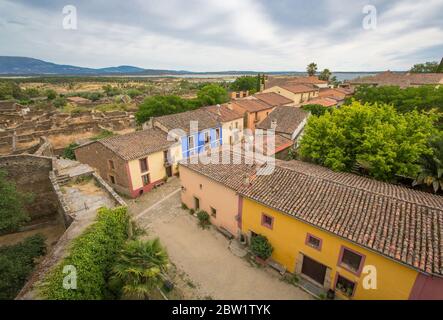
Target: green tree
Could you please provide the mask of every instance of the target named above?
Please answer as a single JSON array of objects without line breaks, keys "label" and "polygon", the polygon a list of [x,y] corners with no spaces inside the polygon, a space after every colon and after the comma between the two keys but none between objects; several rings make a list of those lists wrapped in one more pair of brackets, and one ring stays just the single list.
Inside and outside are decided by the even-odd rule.
[{"label": "green tree", "polygon": [[306,70],[309,76],[314,76],[316,74],[317,70],[317,64],[313,62],[308,65]]},{"label": "green tree", "polygon": [[439,63],[436,61],[431,61],[433,62],[428,62],[417,64],[414,65],[410,70],[410,72],[415,73],[436,73],[439,67]]},{"label": "green tree", "polygon": [[46,95],[48,100],[54,100],[57,96],[57,92],[55,90],[49,89],[47,91],[46,89],[45,95]]},{"label": "green tree", "polygon": [[382,180],[394,180],[397,175],[411,177],[416,177],[420,169],[419,160],[424,155],[432,152],[428,145],[428,141],[436,132],[434,124],[438,117],[435,113],[421,113],[415,110],[404,114],[398,113],[393,106],[382,104],[367,104],[363,105],[358,102],[353,102],[352,104],[338,109],[334,109],[320,117],[310,117],[301,142],[299,151],[302,156],[310,160],[338,171],[350,171],[357,164],[366,169],[372,177]]},{"label": "green tree", "polygon": [[145,123],[152,117],[167,115],[186,111],[195,109],[199,106],[199,102],[195,100],[187,100],[177,96],[171,95],[165,96],[155,96],[146,98],[143,103],[139,107],[139,109],[136,114],[136,119],[139,124]]},{"label": "green tree", "polygon": [[318,78],[321,80],[325,81],[329,81],[332,74],[330,70],[328,69],[324,69],[320,74]]},{"label": "green tree", "polygon": [[54,99],[52,103],[53,103],[54,107],[59,108],[63,107],[67,105],[67,101],[65,97],[58,97]]},{"label": "green tree", "polygon": [[0,170],[0,234],[15,231],[25,223],[30,220],[29,216],[25,208],[26,205],[32,201],[32,196],[33,195],[17,191],[15,183],[7,180],[7,176],[5,172]]},{"label": "green tree", "polygon": [[233,91],[249,91],[251,95],[252,94],[258,92],[259,90],[261,76],[260,74],[256,77],[248,76],[244,76],[238,77],[232,84],[231,82],[230,89]]},{"label": "green tree", "polygon": [[134,240],[125,244],[118,257],[113,269],[113,280],[119,282],[122,289],[123,298],[134,298],[143,299],[148,298],[153,289],[157,288],[162,282],[168,267],[169,262],[167,253],[160,243],[159,238],[145,242]]},{"label": "green tree", "polygon": [[421,167],[420,172],[417,177],[413,183],[414,186],[419,185],[424,185],[431,186],[436,194],[439,190],[443,190],[443,135],[439,134],[441,135],[431,140],[430,145],[432,149],[432,154],[425,154],[421,157],[420,162]]},{"label": "green tree", "polygon": [[323,115],[331,109],[332,108],[325,107],[321,105],[317,104],[310,104],[302,106],[302,109],[309,112],[313,115],[317,116],[321,116]]},{"label": "green tree", "polygon": [[443,73],[443,57],[436,71],[438,73]]},{"label": "green tree", "polygon": [[69,159],[72,160],[76,160],[74,149],[80,145],[76,143],[70,143],[65,149],[64,147],[63,154],[63,158]]},{"label": "green tree", "polygon": [[219,85],[215,84],[209,84],[200,89],[197,94],[198,100],[202,106],[206,106],[226,103],[227,102],[229,101],[229,96],[227,90]]},{"label": "green tree", "polygon": [[38,234],[27,238],[20,243],[9,246],[4,246],[0,247],[0,300],[10,300],[14,299],[24,285],[35,266],[37,262],[37,258],[45,254],[46,248],[45,243],[45,239],[42,235]]}]

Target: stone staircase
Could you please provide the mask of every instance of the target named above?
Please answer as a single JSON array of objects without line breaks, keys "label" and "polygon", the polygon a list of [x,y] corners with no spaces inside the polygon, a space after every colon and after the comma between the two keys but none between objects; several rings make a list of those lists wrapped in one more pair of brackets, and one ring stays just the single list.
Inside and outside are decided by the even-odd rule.
[{"label": "stone staircase", "polygon": [[67,184],[70,180],[71,179],[69,175],[67,174],[61,174],[63,175],[58,175],[56,179],[57,179],[57,183],[61,186],[63,186]]}]

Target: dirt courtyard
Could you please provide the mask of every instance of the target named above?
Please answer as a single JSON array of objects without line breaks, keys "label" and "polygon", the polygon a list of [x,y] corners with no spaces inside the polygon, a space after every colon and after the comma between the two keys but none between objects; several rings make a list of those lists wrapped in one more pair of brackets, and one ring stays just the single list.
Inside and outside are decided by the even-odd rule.
[{"label": "dirt courtyard", "polygon": [[185,210],[181,209],[180,192],[180,183],[177,178],[173,178],[165,185],[151,192],[136,200],[128,201],[131,211],[140,226],[147,230],[149,237],[158,236],[167,249],[171,261],[179,271],[185,273],[189,279],[190,286],[195,292],[194,296],[198,298],[227,299],[288,300],[313,299],[312,297],[300,289],[283,281],[276,272],[265,269],[255,267],[245,259],[236,256],[229,250],[229,241],[214,229],[204,230],[198,226],[196,218],[192,216]]}]

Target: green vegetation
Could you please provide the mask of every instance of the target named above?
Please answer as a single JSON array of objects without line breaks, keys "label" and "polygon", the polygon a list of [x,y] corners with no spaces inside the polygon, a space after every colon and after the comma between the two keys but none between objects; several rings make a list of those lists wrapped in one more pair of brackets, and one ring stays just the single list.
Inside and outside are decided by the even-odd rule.
[{"label": "green vegetation", "polygon": [[114,132],[107,130],[102,130],[99,134],[91,138],[90,140],[95,141],[103,139],[114,136],[115,134]]},{"label": "green vegetation", "polygon": [[205,211],[200,210],[200,211],[197,212],[197,217],[199,221],[199,226],[204,229],[208,228],[211,223],[209,214]]},{"label": "green vegetation", "polygon": [[309,76],[314,76],[316,73],[318,68],[316,63],[313,62],[308,65],[306,70]]},{"label": "green vegetation", "polygon": [[45,254],[45,238],[38,234],[27,238],[23,241],[17,244],[9,246],[4,246],[0,247],[0,300],[11,300],[15,298],[23,286],[36,265],[36,259]]},{"label": "green vegetation", "polygon": [[310,117],[301,142],[299,151],[301,156],[337,171],[350,171],[358,165],[366,170],[368,174],[378,179],[392,181],[398,176],[409,177],[416,177],[420,171],[419,161],[422,156],[431,154],[432,150],[427,143],[437,133],[434,124],[439,117],[433,112],[426,113],[415,111],[400,113],[392,106],[384,104],[363,104],[354,101],[351,105],[332,110],[319,117],[315,116]]},{"label": "green vegetation", "polygon": [[54,107],[59,108],[61,108],[67,105],[67,101],[65,97],[58,97],[54,99],[52,103]]},{"label": "green vegetation", "polygon": [[210,84],[201,88],[197,94],[197,99],[184,99],[178,96],[172,95],[160,95],[146,98],[144,102],[139,106],[139,110],[136,114],[136,119],[139,124],[141,124],[147,121],[152,117],[156,117],[165,115],[174,114],[197,109],[199,107],[227,102],[229,98],[226,89],[218,85]]},{"label": "green vegetation", "polygon": [[259,235],[252,237],[250,247],[253,254],[264,260],[266,260],[272,255],[273,249],[272,245],[271,245],[266,237],[262,235]]},{"label": "green vegetation", "polygon": [[[67,257],[51,271],[40,288],[42,296],[47,299],[60,300],[91,300],[104,299],[109,297],[108,280],[111,274],[111,270],[116,260],[118,252],[121,250],[128,237],[129,218],[126,206],[112,209],[102,208],[98,210],[97,221],[91,226],[80,236],[73,241]],[[75,266],[77,274],[77,290],[65,289],[63,286],[64,278],[68,275],[63,272],[64,266]]]},{"label": "green vegetation", "polygon": [[80,145],[76,143],[71,143],[63,150],[63,154],[62,157],[66,159],[75,160],[76,160],[74,149]]},{"label": "green vegetation", "polygon": [[55,90],[49,89],[48,90],[47,89],[45,93],[46,95],[48,100],[54,100],[57,96],[57,94]]},{"label": "green vegetation", "polygon": [[414,186],[419,185],[424,185],[431,186],[436,194],[439,190],[443,190],[443,135],[441,134],[433,138],[430,142],[430,146],[432,150],[432,153],[422,155],[420,160],[421,170],[419,174],[413,183]]},{"label": "green vegetation", "polygon": [[[400,112],[408,112],[415,109],[422,110],[429,110],[436,108],[439,112],[443,112],[443,87],[435,88],[435,86],[428,86],[412,87],[401,89],[395,86],[370,87],[366,86],[358,87],[353,98],[362,103],[380,103],[391,104]],[[353,103],[350,99],[345,103],[348,104]]]},{"label": "green vegetation", "polygon": [[312,115],[319,116],[323,115],[331,109],[318,104],[310,104],[302,106],[302,109],[311,113]]},{"label": "green vegetation", "polygon": [[318,77],[320,80],[327,81],[329,81],[331,77],[332,74],[330,70],[328,69],[324,69],[320,74]]},{"label": "green vegetation", "polygon": [[439,64],[437,61],[428,62],[417,64],[414,65],[410,70],[410,72],[415,73],[432,73],[443,72],[443,65],[442,67],[443,61],[443,59],[442,58],[442,64]]},{"label": "green vegetation", "polygon": [[116,296],[124,298],[130,298],[145,299],[149,297],[153,290],[159,287],[162,283],[169,264],[167,253],[160,243],[159,238],[145,242],[137,240],[131,241],[125,244],[123,248],[120,252],[112,270],[112,276],[110,282],[112,289]]},{"label": "green vegetation", "polygon": [[249,91],[250,94],[253,94],[259,91],[260,85],[261,77],[259,74],[257,77],[253,76],[243,76],[239,77],[230,85],[230,89],[237,92],[242,91]]},{"label": "green vegetation", "polygon": [[0,169],[0,234],[16,231],[17,229],[30,220],[29,216],[25,208],[26,205],[32,201],[32,196],[33,195],[17,191],[15,183],[8,181],[6,173]]}]

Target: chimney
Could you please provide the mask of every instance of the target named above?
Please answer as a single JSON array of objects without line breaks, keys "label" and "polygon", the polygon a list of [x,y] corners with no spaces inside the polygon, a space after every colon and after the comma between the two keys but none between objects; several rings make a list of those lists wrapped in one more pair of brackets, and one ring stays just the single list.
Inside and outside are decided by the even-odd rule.
[{"label": "chimney", "polygon": [[152,129],[153,127],[153,122],[154,118],[153,117],[149,117],[151,118],[146,122],[143,125],[143,130]]},{"label": "chimney", "polygon": [[221,106],[222,105],[218,104],[217,104],[216,108],[217,106],[217,111],[216,111],[219,116],[221,116]]},{"label": "chimney", "polygon": [[277,121],[276,119],[272,119],[271,122],[271,129],[274,130],[277,128]]}]

